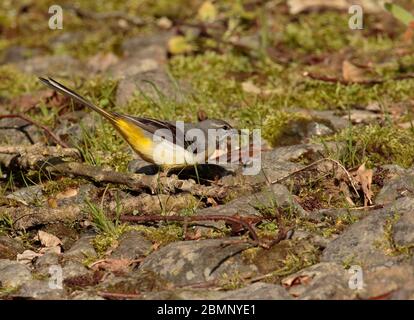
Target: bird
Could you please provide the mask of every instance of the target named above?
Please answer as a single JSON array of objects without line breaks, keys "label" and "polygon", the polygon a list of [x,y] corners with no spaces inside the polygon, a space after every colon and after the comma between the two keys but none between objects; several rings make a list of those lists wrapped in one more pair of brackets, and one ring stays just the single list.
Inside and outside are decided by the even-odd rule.
[{"label": "bird", "polygon": [[155,164],[163,168],[167,172],[172,169],[187,167],[205,163],[208,159],[217,149],[217,144],[221,142],[233,134],[237,134],[238,130],[234,129],[230,124],[223,120],[219,119],[207,119],[196,123],[192,123],[176,121],[167,121],[144,117],[139,117],[107,111],[88,100],[69,88],[49,77],[48,78],[38,77],[42,83],[56,91],[93,110],[108,120],[123,138],[142,159],[150,163]]}]

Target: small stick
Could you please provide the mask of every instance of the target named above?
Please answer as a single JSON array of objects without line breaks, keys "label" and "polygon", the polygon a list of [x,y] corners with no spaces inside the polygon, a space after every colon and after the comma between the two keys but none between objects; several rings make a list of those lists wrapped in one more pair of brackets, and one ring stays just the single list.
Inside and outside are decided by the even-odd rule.
[{"label": "small stick", "polygon": [[178,216],[174,215],[170,216],[156,215],[134,216],[128,216],[124,215],[120,217],[120,221],[135,222],[146,222],[169,221],[180,221],[189,222],[212,221],[218,221],[222,220],[240,224],[247,230],[248,230],[252,238],[259,246],[261,242],[253,226],[242,219],[230,216],[222,215],[210,215],[188,216]]},{"label": "small stick", "polygon": [[40,128],[46,133],[58,144],[64,148],[69,148],[69,146],[64,142],[56,135],[46,126],[39,123],[23,115],[19,114],[10,114],[6,115],[0,115],[0,119],[9,118],[19,118],[39,128]]},{"label": "small stick", "polygon": [[344,166],[341,164],[336,160],[329,158],[324,158],[316,161],[300,169],[294,171],[278,179],[271,182],[271,184],[275,184],[279,183],[296,174],[307,170],[322,162],[327,161],[329,161],[334,163],[344,171],[347,176],[348,179],[356,194],[359,195],[359,194],[353,182],[353,180],[351,176]]},{"label": "small stick", "polygon": [[141,297],[141,294],[132,294],[122,293],[104,292],[98,292],[98,296],[99,295],[106,299],[122,300],[127,299],[135,299]]}]

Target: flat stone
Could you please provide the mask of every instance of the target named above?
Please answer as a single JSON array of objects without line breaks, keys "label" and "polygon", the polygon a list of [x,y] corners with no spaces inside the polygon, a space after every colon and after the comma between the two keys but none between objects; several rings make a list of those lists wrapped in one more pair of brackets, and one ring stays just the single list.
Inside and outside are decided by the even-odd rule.
[{"label": "flat stone", "polygon": [[385,265],[363,270],[363,288],[358,291],[358,296],[362,299],[371,299],[376,297],[380,297],[384,295],[390,295],[390,299],[393,293],[395,298],[398,298],[397,293],[403,294],[407,297],[404,299],[412,299],[414,296],[414,269],[412,265],[406,264],[400,264],[402,265],[387,266]]},{"label": "flat stone", "polygon": [[171,99],[179,101],[182,95],[181,95],[176,86],[169,76],[165,71],[158,69],[154,67],[154,68],[147,67],[148,70],[144,70],[136,71],[131,75],[120,81],[117,87],[116,98],[116,104],[124,105],[133,99],[135,95],[143,94],[148,97],[157,101],[162,100],[162,95]]},{"label": "flat stone", "polygon": [[12,288],[17,287],[28,281],[32,279],[32,276],[29,268],[26,266],[18,262],[5,259],[0,259],[0,281],[1,287],[6,288]]},{"label": "flat stone", "polygon": [[6,118],[4,119],[0,119],[0,128],[1,144],[20,145],[30,145],[34,143],[45,143],[45,138],[42,132],[37,128],[33,125],[22,119],[16,118]]},{"label": "flat stone", "polygon": [[30,205],[42,203],[44,201],[43,197],[42,186],[40,185],[35,185],[27,187],[21,188],[14,192],[6,196],[6,198],[14,200],[19,202],[27,206]]},{"label": "flat stone", "polygon": [[407,212],[394,224],[393,229],[393,237],[396,244],[402,246],[414,246],[414,212]]},{"label": "flat stone", "polygon": [[226,291],[204,290],[196,289],[198,290],[178,289],[169,291],[149,292],[143,293],[142,299],[149,300],[290,300],[292,298],[283,287],[279,285],[258,282],[239,289]]},{"label": "flat stone", "polygon": [[280,184],[272,184],[270,189],[247,196],[238,198],[222,205],[205,208],[197,211],[197,215],[212,215],[216,214],[221,215],[227,215],[231,216],[237,214],[242,216],[245,215],[260,215],[260,209],[265,208],[270,208],[275,207],[276,204],[283,207],[292,206],[302,212],[303,210],[293,199],[292,195],[286,187]]},{"label": "flat stone", "polygon": [[[349,262],[360,265],[364,267],[384,264],[388,262],[397,262],[403,258],[399,256],[393,256],[387,255],[385,250],[381,246],[386,240],[384,226],[387,222],[387,218],[392,218],[396,213],[402,217],[406,215],[411,215],[414,209],[414,199],[408,198],[400,198],[390,205],[378,210],[371,211],[369,215],[348,227],[339,237],[328,244],[322,254],[321,260],[326,262],[330,261],[340,263]],[[405,234],[405,230],[398,230]]]},{"label": "flat stone", "polygon": [[400,167],[396,165],[389,165],[387,166],[382,166],[382,169],[387,171],[387,176],[384,180],[384,185],[379,192],[375,198],[375,204],[385,204],[390,203],[396,199],[400,197],[414,197],[414,171],[411,169],[405,169]]},{"label": "flat stone", "polygon": [[15,260],[17,256],[17,254],[22,253],[25,249],[23,244],[18,240],[11,238],[7,236],[0,236],[0,259],[6,259]]},{"label": "flat stone", "polygon": [[11,295],[16,298],[21,298],[41,300],[50,300],[65,299],[65,293],[63,289],[56,288],[50,285],[49,280],[32,280],[27,282],[26,282],[21,286],[17,292]]},{"label": "flat stone", "polygon": [[349,288],[348,282],[351,276],[344,267],[335,263],[323,262],[304,269],[285,278],[281,282],[287,289],[290,295],[296,298],[308,300],[345,299],[350,299],[355,298],[356,292]]},{"label": "flat stone", "polygon": [[164,279],[178,286],[182,286],[202,282],[214,280],[225,274],[230,275],[237,271],[242,276],[257,274],[257,266],[246,264],[243,260],[239,253],[251,245],[244,243],[234,243],[220,239],[210,239],[208,240],[175,242],[168,245],[153,253],[145,259],[139,268],[140,271],[149,271],[155,273]]},{"label": "flat stone", "polygon": [[79,277],[87,275],[91,273],[91,271],[89,270],[80,262],[72,260],[68,260],[70,261],[65,262],[63,267],[62,270],[63,279],[65,280],[67,279]]},{"label": "flat stone", "polygon": [[167,44],[170,37],[173,36],[173,32],[167,31],[165,32],[159,32],[152,34],[139,35],[135,37],[128,38],[122,43],[121,48],[122,52],[125,57],[133,56],[141,59],[150,58],[154,59],[160,63],[166,62],[167,58]]},{"label": "flat stone", "polygon": [[67,259],[72,259],[81,262],[86,258],[89,257],[94,257],[98,256],[92,244],[92,240],[93,240],[95,236],[89,235],[85,235],[80,238],[80,239],[76,241],[70,249],[64,253],[64,258]]},{"label": "flat stone", "polygon": [[34,57],[23,62],[16,63],[16,66],[23,72],[30,74],[37,75],[35,76],[53,74],[53,77],[74,76],[78,75],[83,72],[84,68],[80,61],[70,56],[66,55],[57,55],[53,56],[44,56]]},{"label": "flat stone", "polygon": [[144,233],[134,230],[123,234],[118,241],[119,245],[111,254],[111,258],[118,259],[128,259],[133,260],[142,257],[146,255],[150,252],[152,246],[152,242],[147,239],[143,234]]},{"label": "flat stone", "polygon": [[223,300],[288,300],[292,299],[288,293],[283,287],[279,285],[258,282],[243,288],[226,292],[221,298]]},{"label": "flat stone", "polygon": [[60,255],[56,253],[52,252],[49,252],[41,256],[36,259],[34,264],[36,271],[42,274],[49,274],[50,268],[52,266],[58,266],[59,264],[59,259]]}]

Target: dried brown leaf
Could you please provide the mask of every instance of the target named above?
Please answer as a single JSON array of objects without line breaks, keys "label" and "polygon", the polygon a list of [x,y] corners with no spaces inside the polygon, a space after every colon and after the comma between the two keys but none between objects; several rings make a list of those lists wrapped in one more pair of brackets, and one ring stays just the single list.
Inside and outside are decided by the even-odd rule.
[{"label": "dried brown leaf", "polygon": [[43,231],[41,230],[39,230],[38,234],[38,238],[41,243],[44,247],[55,247],[61,245],[62,243],[60,239],[54,235]]},{"label": "dried brown leaf", "polygon": [[366,70],[357,66],[353,64],[347,60],[344,60],[342,66],[342,75],[344,80],[348,82],[355,82],[355,83],[367,81],[368,80],[366,76]]},{"label": "dried brown leaf", "polygon": [[372,184],[373,171],[372,169],[368,169],[365,167],[365,163],[364,163],[357,169],[356,173],[356,177],[355,178],[361,186],[362,189],[364,194],[364,206],[371,205],[372,203],[372,199],[373,193],[371,188]]}]

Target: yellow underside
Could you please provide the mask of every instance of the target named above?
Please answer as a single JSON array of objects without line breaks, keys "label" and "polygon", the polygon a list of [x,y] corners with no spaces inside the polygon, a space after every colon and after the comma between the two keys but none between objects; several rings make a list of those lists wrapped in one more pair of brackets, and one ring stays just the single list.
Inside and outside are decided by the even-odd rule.
[{"label": "yellow underside", "polygon": [[[129,121],[121,118],[114,120],[114,124],[116,128],[130,145],[133,149],[142,159],[151,163],[157,163],[154,159],[154,142],[150,137],[146,136],[144,132],[140,127]],[[162,164],[163,169],[167,170],[177,168],[181,168],[194,165],[180,164]]]},{"label": "yellow underside", "polygon": [[115,126],[125,139],[131,146],[135,152],[137,152],[140,157],[149,162],[154,163],[152,155],[153,155],[153,143],[152,139],[146,136],[141,128],[134,124],[126,120],[122,119],[116,119]]}]

